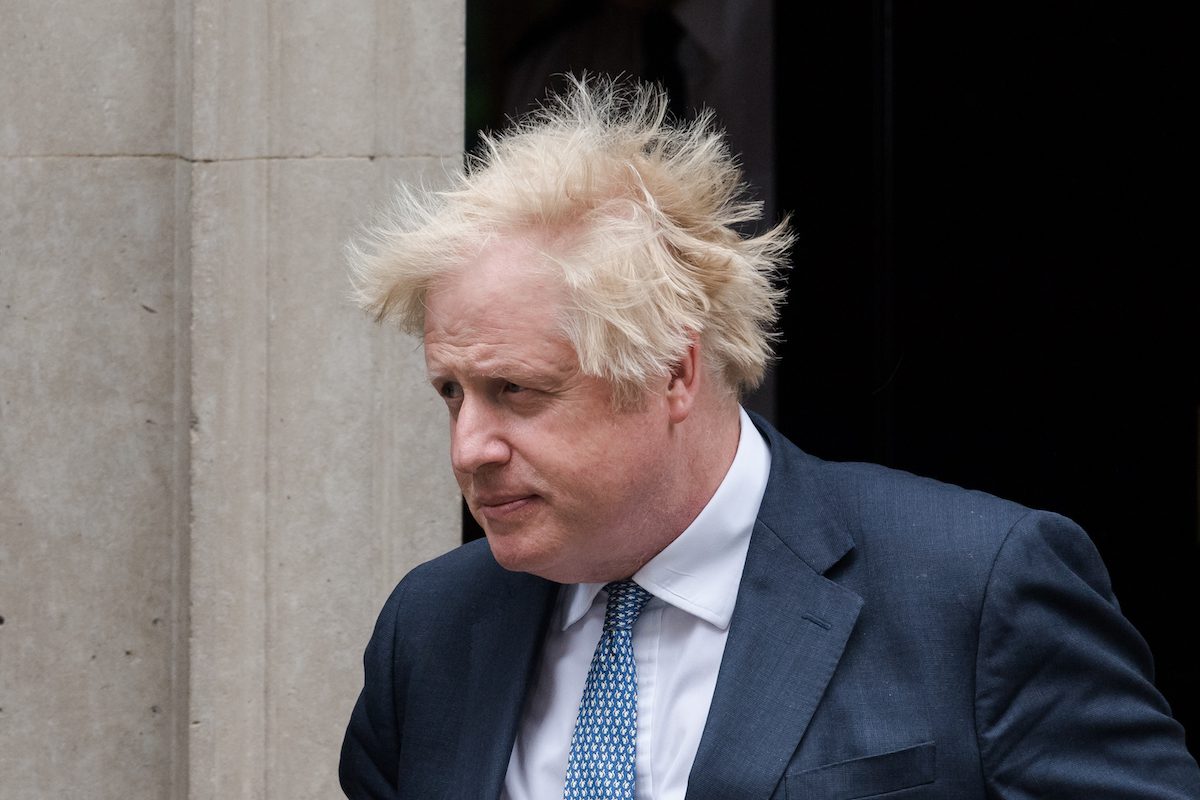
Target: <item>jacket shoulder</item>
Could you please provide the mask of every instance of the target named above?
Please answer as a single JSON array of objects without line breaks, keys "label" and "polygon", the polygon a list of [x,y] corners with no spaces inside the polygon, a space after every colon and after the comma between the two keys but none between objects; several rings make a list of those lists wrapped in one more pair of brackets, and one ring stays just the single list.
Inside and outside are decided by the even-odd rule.
[{"label": "jacket shoulder", "polygon": [[413,568],[399,581],[385,605],[385,614],[403,604],[405,618],[425,620],[430,626],[439,627],[456,618],[466,620],[475,619],[497,599],[543,586],[546,582],[532,575],[506,570],[496,562],[484,538],[460,546]]},{"label": "jacket shoulder", "polygon": [[967,552],[998,549],[1011,528],[1034,511],[1022,505],[992,495],[875,464],[826,461],[803,452],[768,424],[756,419],[771,448],[771,472],[759,519],[777,531],[792,528],[797,536],[812,537],[814,531],[839,531],[848,534],[855,548],[880,545],[946,554],[960,550]]}]

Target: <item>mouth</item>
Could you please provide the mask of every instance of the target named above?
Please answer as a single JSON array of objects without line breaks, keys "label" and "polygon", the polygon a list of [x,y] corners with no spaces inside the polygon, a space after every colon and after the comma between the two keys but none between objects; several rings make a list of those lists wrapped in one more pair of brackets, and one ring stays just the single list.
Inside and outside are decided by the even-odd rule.
[{"label": "mouth", "polygon": [[476,497],[475,502],[478,513],[490,520],[500,521],[513,516],[524,510],[529,508],[540,499],[535,493],[526,495],[509,495]]}]

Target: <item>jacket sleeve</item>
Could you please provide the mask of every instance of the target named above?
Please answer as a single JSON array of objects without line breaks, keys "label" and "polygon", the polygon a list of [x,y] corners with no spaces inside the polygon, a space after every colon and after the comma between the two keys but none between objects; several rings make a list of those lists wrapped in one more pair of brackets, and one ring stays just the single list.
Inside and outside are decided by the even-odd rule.
[{"label": "jacket sleeve", "polygon": [[381,612],[364,655],[364,685],[351,715],[342,746],[339,773],[342,790],[350,800],[393,800],[399,797],[397,787],[400,746],[399,710],[396,701],[396,621],[404,585],[395,590]]},{"label": "jacket sleeve", "polygon": [[1153,662],[1145,642],[1120,612],[1101,559],[1083,530],[1058,515],[1030,512],[1010,530],[994,561],[982,604],[976,668],[976,731],[990,798],[1078,797],[1099,800],[1149,799],[1200,800],[1200,771],[1185,747],[1182,727],[1171,717],[1169,707],[1152,683]]}]

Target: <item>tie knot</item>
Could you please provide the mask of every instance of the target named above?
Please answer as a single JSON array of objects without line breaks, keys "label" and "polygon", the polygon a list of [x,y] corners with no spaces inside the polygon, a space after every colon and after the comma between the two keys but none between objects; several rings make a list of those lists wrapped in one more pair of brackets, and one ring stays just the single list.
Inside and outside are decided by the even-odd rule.
[{"label": "tie knot", "polygon": [[609,582],[604,588],[608,594],[604,626],[604,630],[631,630],[638,617],[651,596],[647,591],[631,580]]}]

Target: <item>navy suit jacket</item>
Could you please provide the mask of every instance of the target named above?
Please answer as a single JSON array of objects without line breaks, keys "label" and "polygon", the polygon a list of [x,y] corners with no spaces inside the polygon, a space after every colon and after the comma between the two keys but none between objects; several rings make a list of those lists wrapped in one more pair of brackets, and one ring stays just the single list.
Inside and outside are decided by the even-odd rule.
[{"label": "navy suit jacket", "polygon": [[[772,450],[771,474],[752,537],[713,700],[688,784],[688,800],[906,798],[1200,799],[1200,773],[1164,700],[1151,683],[1152,659],[1141,637],[1119,611],[1105,570],[1088,537],[1070,521],[982,494],[870,465],[828,463],[806,455],[757,418]],[[499,567],[481,540],[420,566],[402,580],[384,607],[365,655],[366,680],[346,733],[341,762],[342,786],[350,798],[497,798],[559,585]]]}]

